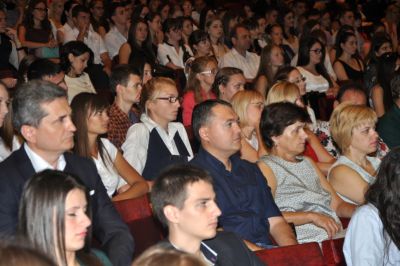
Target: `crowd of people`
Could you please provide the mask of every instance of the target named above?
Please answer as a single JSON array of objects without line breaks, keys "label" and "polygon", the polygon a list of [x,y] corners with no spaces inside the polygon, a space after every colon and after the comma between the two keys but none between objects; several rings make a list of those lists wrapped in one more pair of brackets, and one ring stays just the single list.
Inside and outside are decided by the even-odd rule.
[{"label": "crowd of people", "polygon": [[[22,262],[28,256],[42,265],[131,265],[134,253],[134,238],[111,202],[137,198],[150,194],[154,214],[168,230],[168,236],[134,261],[133,265],[161,265],[166,261],[184,261],[189,265],[263,265],[252,251],[345,237],[344,254],[348,265],[396,265],[400,263],[399,207],[400,131],[400,48],[397,27],[400,21],[400,2],[374,3],[327,1],[277,1],[261,0],[243,3],[221,2],[219,6],[205,0],[140,0],[136,1],[106,0],[6,0],[0,3],[0,260],[10,260],[20,251]],[[347,230],[342,224],[341,218],[351,219]],[[92,246],[92,235],[99,245]],[[376,7],[385,12],[370,12]]]}]

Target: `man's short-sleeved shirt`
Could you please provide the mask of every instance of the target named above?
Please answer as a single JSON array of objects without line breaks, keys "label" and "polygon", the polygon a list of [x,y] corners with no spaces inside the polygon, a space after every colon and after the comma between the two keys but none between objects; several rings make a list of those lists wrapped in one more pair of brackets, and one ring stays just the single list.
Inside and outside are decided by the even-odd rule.
[{"label": "man's short-sleeved shirt", "polygon": [[269,235],[269,225],[268,218],[272,217],[281,216],[281,214],[273,199],[270,189],[263,175],[256,164],[251,163],[241,159],[238,154],[231,156],[232,170],[228,172],[222,162],[202,148],[200,148],[199,152],[190,163],[200,167],[207,171],[212,176],[218,205],[221,210],[222,214],[219,218],[219,224],[227,231],[234,232],[242,238],[250,241],[254,243],[263,243],[267,245],[272,245]]}]

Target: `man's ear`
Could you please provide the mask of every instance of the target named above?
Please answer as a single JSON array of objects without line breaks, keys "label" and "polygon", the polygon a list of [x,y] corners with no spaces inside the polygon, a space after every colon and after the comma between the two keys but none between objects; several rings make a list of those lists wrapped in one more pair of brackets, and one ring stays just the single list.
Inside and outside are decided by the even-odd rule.
[{"label": "man's ear", "polygon": [[36,141],[36,133],[37,129],[35,127],[27,125],[23,125],[21,128],[21,134],[26,141],[28,142],[35,143]]},{"label": "man's ear", "polygon": [[73,54],[71,52],[70,54],[69,52],[68,57],[69,62],[72,62],[74,58]]},{"label": "man's ear", "polygon": [[204,127],[204,126],[199,129],[199,134],[200,138],[206,141],[209,141],[209,134],[208,127]]},{"label": "man's ear", "polygon": [[116,92],[117,94],[121,94],[123,89],[123,86],[119,84],[117,84],[116,88]]},{"label": "man's ear", "polygon": [[179,221],[179,209],[177,207],[170,205],[168,205],[163,208],[163,210],[164,214],[168,221],[174,224],[178,223]]},{"label": "man's ear", "polygon": [[234,37],[232,37],[231,40],[232,44],[235,45],[236,45],[237,39]]}]

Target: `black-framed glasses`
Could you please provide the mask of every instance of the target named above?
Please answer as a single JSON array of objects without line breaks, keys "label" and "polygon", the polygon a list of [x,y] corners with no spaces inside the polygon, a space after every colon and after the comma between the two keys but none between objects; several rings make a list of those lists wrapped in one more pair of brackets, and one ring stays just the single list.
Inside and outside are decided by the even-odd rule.
[{"label": "black-framed glasses", "polygon": [[314,50],[309,50],[310,52],[314,52],[316,54],[321,54],[322,53],[322,49],[312,49]]},{"label": "black-framed glasses", "polygon": [[301,82],[305,82],[306,81],[306,77],[304,76],[299,77],[298,79],[294,80],[293,84],[294,83],[297,84]]},{"label": "black-framed glasses", "polygon": [[167,97],[158,97],[154,99],[162,100],[166,100],[170,102],[170,103],[181,102],[182,100],[182,98],[180,97],[174,96],[171,96]]}]

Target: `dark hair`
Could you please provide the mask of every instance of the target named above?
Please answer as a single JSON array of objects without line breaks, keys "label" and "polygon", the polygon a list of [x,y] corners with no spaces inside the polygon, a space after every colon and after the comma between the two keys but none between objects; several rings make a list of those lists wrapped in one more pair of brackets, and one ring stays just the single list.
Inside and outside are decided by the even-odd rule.
[{"label": "dark hair", "polygon": [[230,20],[235,19],[240,17],[240,13],[236,10],[230,9],[226,11],[222,19],[223,30],[224,34],[225,43],[230,49],[232,46],[232,44],[230,36],[231,31],[229,28],[229,26]]},{"label": "dark hair", "polygon": [[297,122],[303,122],[307,123],[311,122],[310,118],[306,110],[300,107],[295,104],[288,102],[276,102],[278,103],[273,103],[265,107],[262,113],[260,123],[260,128],[262,136],[263,141],[267,148],[271,149],[274,145],[272,137],[276,136],[280,136],[284,132],[285,128]]},{"label": "dark hair", "polygon": [[230,77],[237,74],[241,74],[244,75],[242,70],[238,68],[232,67],[224,67],[220,69],[219,69],[215,77],[214,83],[213,83],[212,87],[212,91],[219,97],[220,97],[220,93],[219,86],[221,85],[226,86],[230,80]]},{"label": "dark hair", "polygon": [[153,210],[157,218],[166,226],[169,224],[164,214],[164,207],[170,205],[174,206],[178,208],[183,208],[184,203],[187,198],[186,189],[187,191],[187,186],[196,182],[203,181],[212,184],[212,179],[210,175],[202,169],[189,164],[183,165],[175,165],[162,172],[155,180],[151,193],[151,199]]},{"label": "dark hair", "polygon": [[189,45],[193,52],[194,51],[195,51],[194,45],[198,45],[200,42],[208,40],[210,41],[209,38],[208,33],[202,30],[196,30],[192,32],[188,39]]},{"label": "dark hair", "polygon": [[306,37],[308,38],[302,38],[300,41],[300,45],[299,49],[297,66],[305,66],[309,64],[310,60],[310,50],[314,44],[319,43],[321,46],[321,61],[315,66],[317,73],[321,75],[329,82],[329,86],[331,87],[332,85],[332,81],[324,65],[325,53],[325,46],[318,38],[310,36]]},{"label": "dark hair", "polygon": [[213,99],[211,100],[207,100],[200,103],[195,106],[193,110],[192,117],[192,124],[193,134],[199,142],[200,140],[201,142],[201,136],[200,138],[199,132],[200,128],[209,123],[214,114],[212,110],[215,106],[219,105],[223,105],[232,108],[231,104],[225,101],[218,99]]},{"label": "dark hair", "polygon": [[[27,9],[24,14],[25,14],[25,16],[22,25],[27,29],[32,29],[34,28],[34,24],[33,13],[34,10],[38,4],[42,3],[44,4],[46,9],[47,9],[47,2],[44,0],[33,0],[29,1]],[[49,40],[50,38],[50,34],[52,34],[51,24],[48,18],[47,12],[46,11],[46,16],[42,22],[41,20],[41,28],[47,32]]]},{"label": "dark hair", "polygon": [[315,26],[320,24],[321,23],[317,20],[310,19],[312,20],[307,20],[304,24],[302,30],[301,38],[305,38],[309,36],[311,36],[310,35],[312,31]]},{"label": "dark hair", "polygon": [[235,25],[229,33],[230,40],[232,40],[232,38],[237,38],[237,32],[239,28],[243,28],[247,30],[249,30],[249,29],[246,25],[242,23],[239,23]]},{"label": "dark hair", "polygon": [[274,84],[279,81],[287,81],[289,77],[289,75],[293,70],[297,70],[297,68],[292,66],[284,66],[280,68],[275,75],[273,80],[273,84]]},{"label": "dark hair", "polygon": [[210,10],[215,16],[215,10],[211,7],[207,6],[201,10],[199,20],[199,29],[201,30],[205,30],[206,21],[207,17],[207,14]]},{"label": "dark hair", "polygon": [[42,79],[47,76],[53,76],[58,74],[62,71],[60,65],[57,64],[48,59],[44,58],[40,58],[38,59],[37,59],[31,64],[30,65],[27,72],[27,76],[28,80],[37,79]]},{"label": "dark hair", "polygon": [[[131,49],[131,54],[135,53],[139,53],[141,52],[145,54],[145,55],[147,59],[152,61],[151,65],[153,65],[156,60],[156,56],[153,51],[151,38],[150,34],[149,27],[145,19],[141,18],[139,18],[135,20],[132,20],[129,30],[127,43],[128,43]],[[146,38],[141,45],[139,45],[136,39],[136,30],[140,23],[144,24],[145,25],[147,29],[147,33],[148,33]],[[142,57],[138,56],[138,57],[134,58],[134,60],[142,60]]]},{"label": "dark hair", "polygon": [[[65,204],[68,193],[75,189],[79,189],[85,193],[88,206],[87,213],[90,219],[90,202],[88,193],[85,186],[80,179],[69,174],[55,170],[45,170],[36,174],[26,182],[21,198],[19,210],[18,234],[27,238],[32,244],[36,248],[50,257],[56,262],[60,259],[63,265],[67,265],[65,247]],[[90,243],[90,233],[86,241],[86,248]]]},{"label": "dark hair", "polygon": [[271,43],[267,45],[261,50],[260,61],[257,74],[255,79],[253,80],[257,80],[260,76],[265,76],[267,79],[268,84],[267,85],[267,89],[273,85],[272,81],[274,77],[273,69],[271,65],[271,54],[273,49],[276,48],[280,49],[283,54],[282,48],[275,44]]},{"label": "dark hair", "polygon": [[[336,59],[337,59],[340,57],[343,52],[341,45],[347,42],[350,37],[352,37],[356,38],[356,37],[355,33],[351,32],[343,32],[343,34],[337,36],[336,39],[335,45]],[[351,56],[354,58],[361,61],[361,59],[358,54],[357,49],[354,55]]]},{"label": "dark hair", "polygon": [[78,13],[82,13],[91,14],[89,9],[86,6],[78,4],[79,5],[74,6],[72,10],[72,17],[75,18],[80,14]]},{"label": "dark hair", "polygon": [[[125,8],[126,4],[122,2],[113,2],[109,4],[107,9],[108,9],[108,18],[110,22],[114,24],[113,19],[112,21],[112,16],[116,15],[115,13],[118,8]],[[96,1],[93,1],[90,3],[94,2]]]},{"label": "dark hair", "polygon": [[42,118],[46,116],[47,114],[42,107],[43,104],[51,102],[59,98],[67,98],[67,92],[60,87],[54,84],[47,81],[39,80],[32,80],[18,87],[12,101],[13,123],[14,127],[19,133],[23,125],[28,125],[36,127],[40,124]]},{"label": "dark hair", "polygon": [[69,0],[64,3],[64,8],[61,18],[61,23],[64,24],[67,22],[67,17],[66,13],[70,11],[74,4],[80,4],[75,0]]},{"label": "dark hair", "polygon": [[376,54],[379,50],[383,44],[388,43],[392,46],[392,43],[390,37],[385,33],[379,33],[375,35],[374,35],[371,41],[371,47],[369,52],[367,56],[365,61],[371,63],[377,63],[378,61],[378,57]]},{"label": "dark hair", "polygon": [[398,210],[400,209],[400,200],[399,196],[400,186],[400,148],[398,147],[391,150],[382,160],[377,175],[376,180],[369,188],[365,196],[366,202],[373,204],[378,209],[379,215],[383,225],[383,231],[387,245],[392,241],[399,250],[400,246],[400,226],[399,222],[400,218]]},{"label": "dark hair", "polygon": [[163,26],[163,31],[165,34],[169,33],[170,30],[181,29],[182,29],[182,19],[178,18],[168,18],[164,21]]},{"label": "dark hair", "polygon": [[336,100],[340,103],[342,102],[342,98],[347,91],[354,91],[358,92],[362,94],[367,98],[367,96],[364,88],[359,82],[355,82],[348,80],[350,81],[343,81],[341,86],[340,87],[336,97]]},{"label": "dark hair", "polygon": [[26,55],[20,62],[17,74],[17,78],[18,82],[17,83],[17,87],[22,84],[26,83],[28,81],[27,74],[29,67],[37,58],[35,55]]},{"label": "dark hair", "polygon": [[20,266],[24,265],[37,266],[56,266],[56,264],[51,260],[43,253],[32,247],[27,247],[26,243],[22,244],[16,243],[0,243],[0,266]]},{"label": "dark hair", "polygon": [[[89,144],[88,131],[88,117],[93,114],[108,109],[109,105],[107,100],[99,95],[90,93],[80,93],[74,97],[71,103],[72,115],[71,119],[77,130],[74,135],[74,140],[75,144],[73,148],[74,153],[83,157],[91,159],[92,158]],[[97,136],[96,143],[97,149],[101,159],[105,165],[109,165],[106,162],[113,164],[112,160],[110,156],[106,150],[99,136]]]},{"label": "dark hair", "polygon": [[140,77],[141,77],[141,75],[139,71],[131,65],[125,64],[119,64],[121,65],[114,66],[112,69],[110,79],[110,89],[115,95],[116,93],[116,89],[117,85],[121,85],[120,84],[126,87],[129,81],[129,76],[132,75],[136,75]]},{"label": "dark hair", "polygon": [[393,105],[393,98],[391,90],[391,81],[394,76],[396,68],[396,62],[398,59],[397,53],[385,53],[379,57],[377,67],[377,83],[382,87],[383,91],[383,100],[384,108],[386,112],[390,110]]},{"label": "dark hair", "polygon": [[70,72],[71,68],[71,63],[69,59],[69,54],[71,54],[75,57],[79,56],[88,52],[91,57],[93,53],[89,47],[84,43],[80,41],[70,41],[63,45],[60,50],[60,64],[63,71],[67,74]]}]

